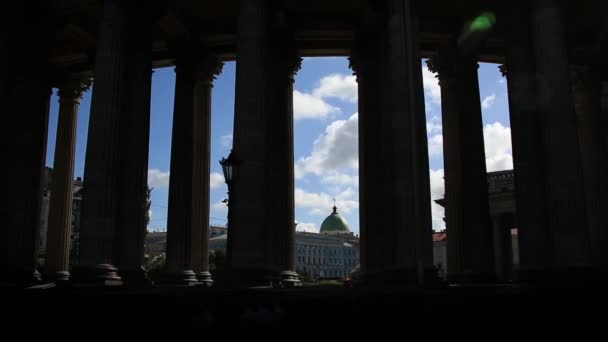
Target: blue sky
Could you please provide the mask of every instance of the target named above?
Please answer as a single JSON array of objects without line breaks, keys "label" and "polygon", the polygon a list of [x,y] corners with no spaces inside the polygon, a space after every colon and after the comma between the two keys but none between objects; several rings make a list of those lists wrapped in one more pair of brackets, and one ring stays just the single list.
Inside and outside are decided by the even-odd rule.
[{"label": "blue sky", "polygon": [[[329,214],[335,197],[338,210],[346,219],[355,233],[359,234],[358,211],[357,105],[357,85],[345,57],[305,58],[294,85],[294,121],[296,192],[296,218],[299,230],[317,231],[323,219]],[[152,214],[149,229],[161,230],[166,228],[171,137],[175,75],[173,67],[154,70],[152,89],[150,150],[149,157],[149,185],[155,188],[152,192]],[[214,225],[225,225],[226,208],[221,202],[226,196],[226,188],[218,161],[230,152],[232,139],[235,79],[235,62],[228,62],[214,84],[212,103],[211,170],[211,199],[210,222]],[[489,171],[512,168],[510,134],[506,82],[495,64],[481,64],[479,70],[480,91],[483,115],[487,166]],[[435,77],[422,62],[426,107],[432,199],[443,197],[443,171],[441,125],[440,90]],[[79,109],[75,177],[83,177],[91,91],[85,94]],[[55,91],[51,103],[47,165],[52,167],[53,161],[58,109],[58,99]],[[436,230],[443,228],[443,210],[433,203],[433,223]]]}]

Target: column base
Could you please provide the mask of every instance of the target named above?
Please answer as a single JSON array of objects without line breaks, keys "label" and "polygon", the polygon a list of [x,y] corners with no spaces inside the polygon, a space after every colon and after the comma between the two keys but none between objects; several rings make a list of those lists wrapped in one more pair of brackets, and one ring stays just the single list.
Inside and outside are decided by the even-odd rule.
[{"label": "column base", "polygon": [[196,276],[201,286],[208,287],[212,287],[214,282],[212,278],[212,276],[210,272],[205,271],[203,272],[199,272]]},{"label": "column base", "polygon": [[183,270],[185,271],[173,272],[167,272],[163,274],[157,284],[164,285],[187,286],[199,285],[199,282],[195,274],[192,270]]},{"label": "column base", "polygon": [[492,283],[492,284],[497,282],[495,273],[463,273],[449,274],[449,272],[447,278],[449,283],[454,284],[487,284]]},{"label": "column base", "polygon": [[0,286],[17,287],[27,287],[40,284],[42,282],[42,278],[40,272],[36,269],[25,269],[21,270],[17,269],[9,269],[10,270],[0,273]]},{"label": "column base", "polygon": [[45,278],[49,280],[50,281],[57,283],[65,283],[69,281],[71,276],[71,275],[68,271],[62,270],[64,271],[56,271],[45,274]]},{"label": "column base", "polygon": [[143,266],[141,269],[131,270],[127,270],[121,269],[120,275],[124,282],[126,286],[131,287],[140,288],[145,287],[149,287],[153,285],[153,283],[148,277],[146,272]]},{"label": "column base", "polygon": [[216,287],[221,287],[238,289],[256,287],[273,287],[273,285],[277,279],[277,274],[268,270],[252,269],[234,269],[230,270],[227,270],[223,272],[214,272]]},{"label": "column base", "polygon": [[125,284],[117,272],[118,270],[113,265],[107,264],[100,264],[93,266],[78,266],[74,268],[72,278],[71,276],[73,286],[102,286],[104,287],[121,286]]},{"label": "column base", "polygon": [[[411,269],[398,269],[392,270],[370,271],[362,272],[358,278],[353,280],[353,285],[357,287],[388,288],[419,288],[425,285],[426,281],[430,284],[435,281],[430,281],[436,276],[429,276],[433,273],[432,269],[422,275],[425,279],[421,279],[416,268]],[[427,275],[428,274],[429,279],[426,279]]]},{"label": "column base", "polygon": [[300,287],[302,284],[300,277],[296,272],[289,270],[285,271],[283,271],[279,273],[279,279],[273,283],[273,287],[284,288]]},{"label": "column base", "polygon": [[608,272],[600,271],[590,268],[567,268],[565,269],[533,270],[520,270],[517,274],[517,278],[520,283],[532,286],[557,288],[560,287],[583,287],[604,286],[608,280]]}]

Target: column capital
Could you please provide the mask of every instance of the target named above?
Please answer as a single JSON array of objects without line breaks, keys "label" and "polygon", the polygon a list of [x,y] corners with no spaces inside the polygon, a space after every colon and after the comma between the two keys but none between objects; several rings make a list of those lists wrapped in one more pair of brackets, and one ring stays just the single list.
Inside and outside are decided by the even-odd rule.
[{"label": "column capital", "polygon": [[506,64],[507,63],[503,63],[503,64],[498,65],[498,68],[500,72],[503,77],[507,77],[508,73],[508,68]]},{"label": "column capital", "polygon": [[196,64],[195,75],[196,79],[210,85],[212,85],[217,76],[220,75],[223,69],[224,63],[220,61],[218,57],[212,54],[207,54]]},{"label": "column capital", "polygon": [[211,85],[217,76],[222,72],[223,64],[216,55],[212,53],[198,43],[190,41],[179,41],[170,44],[172,49],[176,51],[177,57],[175,60],[175,72],[188,74],[194,81],[201,81]]},{"label": "column capital", "polygon": [[60,103],[66,101],[78,101],[78,102],[82,99],[83,93],[89,89],[93,81],[91,77],[77,74],[66,74],[58,80],[57,84],[59,100]]},{"label": "column capital", "polygon": [[459,55],[450,49],[444,49],[439,51],[428,59],[426,63],[428,68],[432,73],[436,73],[440,83],[449,79],[455,78],[463,69],[467,69],[469,67],[477,69],[479,68],[478,62],[473,58]]}]

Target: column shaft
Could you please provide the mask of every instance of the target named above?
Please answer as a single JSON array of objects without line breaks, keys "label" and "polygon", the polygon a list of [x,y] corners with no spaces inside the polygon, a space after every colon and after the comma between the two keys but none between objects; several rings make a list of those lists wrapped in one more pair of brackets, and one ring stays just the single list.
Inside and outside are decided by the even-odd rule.
[{"label": "column shaft", "polygon": [[446,210],[446,226],[448,237],[448,277],[454,281],[487,281],[494,278],[492,231],[489,213],[487,179],[482,121],[476,57],[459,55],[453,41],[449,46],[440,51],[438,57],[430,64],[438,71],[441,89],[445,186]]},{"label": "column shaft", "polygon": [[268,125],[269,163],[268,172],[269,186],[267,190],[269,205],[267,216],[273,231],[272,253],[274,258],[275,275],[279,277],[281,286],[290,286],[299,285],[299,280],[295,271],[295,214],[294,181],[294,153],[293,130],[293,85],[295,72],[299,69],[301,61],[290,37],[284,32],[279,32],[275,41],[278,45],[273,48],[273,54],[275,69],[273,73],[273,94]]},{"label": "column shaft", "polygon": [[142,285],[148,283],[144,268],[144,243],[147,226],[148,209],[147,205],[148,197],[148,163],[150,128],[150,109],[152,74],[152,64],[151,60],[152,44],[151,40],[152,18],[144,9],[143,12],[135,11],[129,19],[126,67],[128,71],[127,83],[127,94],[123,111],[120,118],[120,169],[117,225],[115,241],[116,245],[115,262],[121,277],[129,285]]},{"label": "column shaft", "polygon": [[513,260],[511,239],[510,232],[511,229],[508,225],[509,221],[507,221],[504,215],[499,214],[492,219],[493,228],[494,256],[495,271],[497,280],[503,282],[511,280],[511,272],[513,265]]},{"label": "column shaft", "polygon": [[223,66],[214,56],[209,55],[204,58],[197,73],[197,82],[194,90],[193,155],[193,174],[192,225],[193,233],[197,238],[192,240],[193,246],[192,260],[193,268],[200,283],[206,286],[211,286],[213,281],[209,272],[209,219],[210,197],[210,158],[211,136],[211,105],[213,81],[216,75],[220,74]]},{"label": "column shaft", "polygon": [[542,146],[539,134],[541,130],[541,122],[536,89],[537,75],[530,32],[531,28],[529,11],[521,9],[529,8],[528,1],[519,1],[517,5],[509,6],[510,10],[507,14],[505,47],[507,64],[506,73],[508,89],[510,122],[512,135],[512,143],[515,184],[515,191],[520,262],[520,279],[524,280],[547,268],[550,263],[550,246],[546,215],[546,203],[544,197],[543,175],[544,171]]},{"label": "column shaft", "polygon": [[[379,6],[377,27],[370,27],[370,36],[362,32],[354,51],[363,59],[360,79],[362,97],[359,127],[361,132],[360,151],[362,168],[360,176],[363,192],[363,251],[365,258],[366,279],[371,282],[382,281],[418,283],[425,281],[425,273],[430,275],[433,269],[431,228],[430,195],[426,127],[420,58],[417,41],[417,27],[414,1],[386,0]],[[372,183],[378,178],[382,180],[382,185]]]},{"label": "column shaft", "polygon": [[54,159],[53,174],[47,236],[47,255],[45,267],[46,276],[57,281],[65,281],[69,279],[70,238],[72,230],[72,219],[73,185],[78,110],[83,91],[86,87],[78,78],[62,84],[59,89],[60,105]]},{"label": "column shaft", "polygon": [[[536,82],[541,125],[540,130],[543,160],[545,201],[547,205],[546,217],[549,230],[551,247],[551,265],[557,276],[561,278],[563,272],[584,270],[590,266],[591,257],[588,224],[586,216],[583,180],[573,100],[570,88],[567,53],[562,34],[560,0],[535,0],[532,6],[532,33],[535,58],[538,75]],[[577,275],[565,276],[574,279]]]},{"label": "column shaft", "polygon": [[101,21],[96,49],[97,53],[94,73],[95,83],[92,98],[85,166],[81,230],[79,240],[79,266],[74,275],[78,282],[93,282],[108,285],[118,285],[122,283],[112,262],[116,254],[115,243],[119,209],[121,160],[120,151],[120,137],[121,115],[127,103],[128,89],[127,77],[128,71],[128,9],[126,4],[110,0],[105,0],[102,6]]},{"label": "column shaft", "polygon": [[608,191],[608,182],[606,178],[608,171],[607,159],[608,155],[605,147],[604,134],[602,127],[602,119],[600,93],[600,83],[595,77],[589,66],[572,66],[570,70],[578,131],[578,136],[584,181],[586,206],[593,260],[595,266],[604,272],[608,271],[608,218],[606,214],[608,210],[608,201],[606,195]]},{"label": "column shaft", "polygon": [[270,25],[271,21],[270,4],[269,0],[241,0],[238,28],[234,133],[233,156],[237,163],[230,198],[230,233],[231,249],[228,258],[228,266],[235,277],[256,282],[263,282],[275,272],[272,266],[272,232],[267,223],[268,203],[267,191],[269,184],[267,127],[268,123],[271,95],[271,78]]},{"label": "column shaft", "polygon": [[25,5],[18,5],[2,16],[0,43],[2,47],[2,63],[7,66],[0,77],[0,87],[2,92],[0,108],[2,117],[6,119],[2,148],[4,157],[7,162],[3,175],[8,180],[6,188],[6,198],[10,199],[0,212],[5,221],[4,226],[0,233],[0,282],[24,285],[40,279],[37,270],[37,241],[40,218],[41,192],[41,183],[46,155],[49,104],[51,91],[48,78],[47,53],[46,37],[42,28],[46,25],[46,14],[43,8],[29,8]]},{"label": "column shaft", "polygon": [[176,87],[172,145],[169,199],[166,282],[191,284],[198,283],[196,276],[206,285],[212,285],[208,263],[209,207],[209,178],[210,166],[209,162],[211,111],[211,92],[213,76],[219,74],[221,65],[217,60],[209,56],[203,61],[195,59],[199,54],[193,50],[189,54],[180,52],[181,59],[177,59],[176,74]]},{"label": "column shaft", "polygon": [[379,248],[383,234],[382,231],[384,227],[381,221],[382,213],[382,189],[378,185],[376,180],[380,178],[381,152],[381,145],[377,143],[381,129],[380,101],[379,64],[379,47],[375,38],[374,28],[360,28],[356,33],[353,50],[350,60],[351,67],[355,73],[358,85],[358,136],[359,172],[359,201],[360,235],[361,239],[360,250],[361,255],[360,260],[361,271],[365,273],[379,272],[382,268],[382,248]]}]

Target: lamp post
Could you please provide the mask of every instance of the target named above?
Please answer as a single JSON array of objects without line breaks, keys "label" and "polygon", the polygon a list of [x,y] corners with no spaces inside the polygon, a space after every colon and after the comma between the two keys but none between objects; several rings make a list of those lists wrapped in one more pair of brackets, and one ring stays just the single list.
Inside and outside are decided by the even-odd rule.
[{"label": "lamp post", "polygon": [[232,260],[232,249],[230,225],[231,220],[230,219],[230,207],[231,203],[234,199],[230,198],[232,190],[232,186],[235,173],[235,164],[236,164],[231,151],[227,158],[222,158],[219,162],[222,168],[223,173],[224,177],[228,190],[227,192],[228,198],[222,201],[226,203],[228,209],[227,218],[227,222],[226,226],[227,230],[226,260],[225,269],[230,269],[232,265],[231,258]]}]

